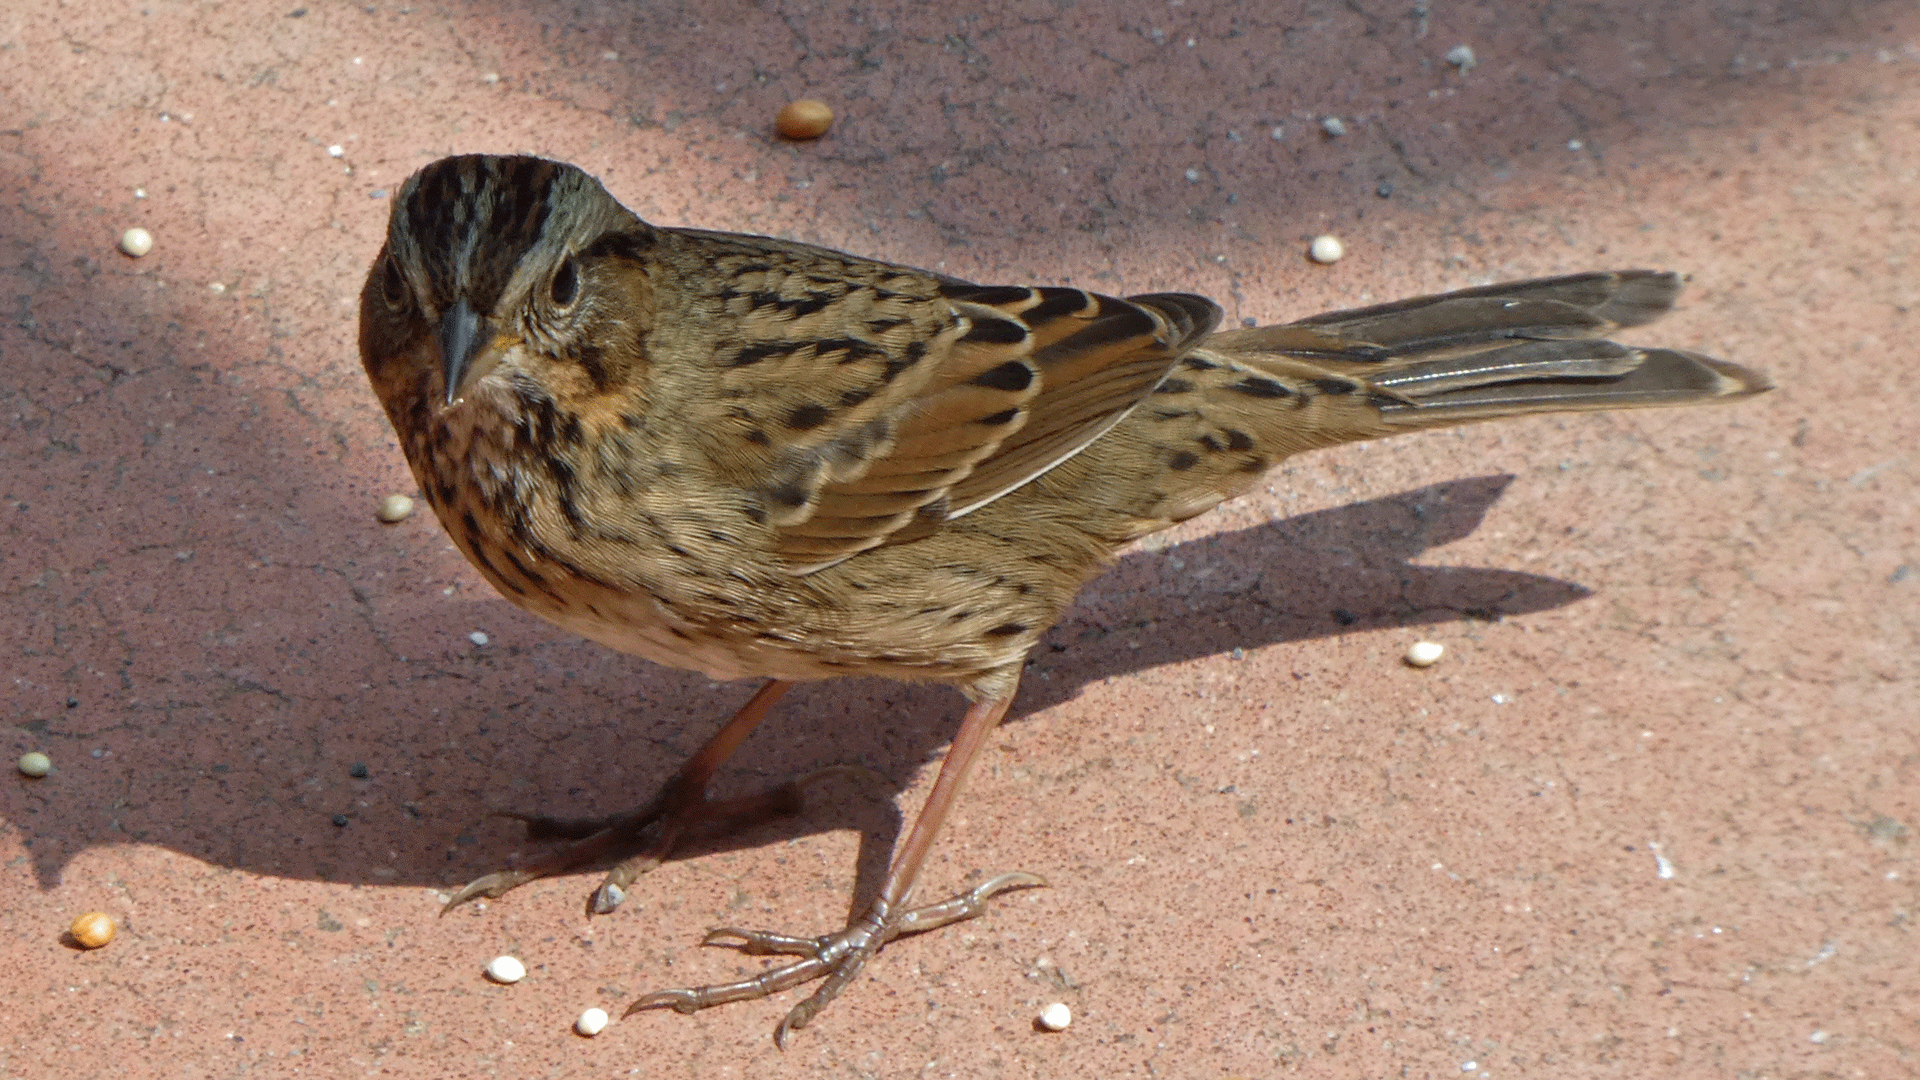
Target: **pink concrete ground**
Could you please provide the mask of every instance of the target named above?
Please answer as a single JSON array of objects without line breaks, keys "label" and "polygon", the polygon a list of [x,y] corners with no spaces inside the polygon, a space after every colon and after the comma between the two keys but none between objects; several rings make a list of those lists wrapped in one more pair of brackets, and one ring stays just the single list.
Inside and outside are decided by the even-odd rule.
[{"label": "pink concrete ground", "polygon": [[[1920,762],[1920,425],[1914,413],[1920,242],[1920,11],[1908,2],[1538,3],[1247,3],[1009,0],[988,5],[655,3],[10,0],[0,12],[0,555],[7,753],[50,752],[54,776],[0,778],[0,1077],[1556,1076],[1894,1077],[1920,1074],[1920,952],[1915,941]],[[527,618],[488,592],[426,517],[381,527],[373,503],[412,484],[356,364],[352,302],[400,180],[439,154],[528,150],[579,161],[651,220],[788,234],[990,281],[1072,281],[1111,291],[1195,288],[1259,320],[1508,277],[1646,264],[1695,274],[1682,309],[1654,336],[1768,368],[1781,388],[1736,408],[1518,422],[1296,459],[1260,492],[1131,555],[1056,630],[928,871],[929,889],[1020,866],[1052,879],[962,928],[896,945],[784,1055],[768,1036],[792,995],[688,1017],[647,1013],[586,1041],[567,1030],[580,1009],[758,966],[694,944],[715,923],[827,930],[874,881],[959,712],[954,694],[861,681],[803,688],[725,774],[731,791],[832,761],[863,761],[898,789],[829,788],[804,815],[672,861],[614,918],[582,918],[590,876],[559,880],[438,920],[442,892],[527,847],[489,807],[606,813],[641,800],[747,691],[602,652]],[[833,101],[841,119],[816,145],[771,140],[773,112],[801,94]],[[61,943],[67,921],[91,908],[121,920],[119,940],[88,954]],[[1352,253],[1333,268],[1304,261],[1305,239],[1335,230]],[[500,951],[526,959],[523,984],[488,985],[480,965]],[[1427,672],[1397,659],[1421,635],[1450,646]],[[1031,1027],[1051,999],[1077,1011],[1065,1034]],[[112,246],[135,223],[158,239],[139,262]],[[1463,74],[1442,59],[1463,43],[1480,62]]]}]

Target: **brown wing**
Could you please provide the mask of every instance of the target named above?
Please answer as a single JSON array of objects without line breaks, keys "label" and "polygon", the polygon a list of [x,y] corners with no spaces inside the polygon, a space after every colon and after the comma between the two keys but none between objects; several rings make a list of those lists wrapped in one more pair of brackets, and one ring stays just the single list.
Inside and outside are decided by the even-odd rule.
[{"label": "brown wing", "polygon": [[[798,574],[824,568],[863,550],[925,536],[951,518],[985,504],[1074,455],[1130,411],[1216,322],[1219,309],[1203,298],[1170,293],[1121,300],[1067,288],[984,287],[789,241],[676,229],[677,259],[690,269],[682,281],[707,286],[680,310],[664,310],[653,338],[662,350],[707,353],[711,360],[659,374],[690,381],[674,393],[706,454],[779,532],[776,550]],[[697,350],[672,344],[677,332],[708,343]]]},{"label": "brown wing", "polygon": [[1213,328],[1221,312],[1210,300],[1188,294],[1148,294],[1121,300],[1069,288],[979,290],[995,294],[999,308],[1032,325],[1036,344],[1032,358],[1041,375],[1041,390],[1031,407],[1031,420],[948,493],[949,518],[966,514],[1021,486],[1073,456],[1122,419],[1164,379],[1174,363]]},{"label": "brown wing", "polygon": [[1000,288],[947,284],[941,294],[965,329],[903,412],[888,449],[857,474],[835,478],[822,486],[807,519],[784,527],[779,550],[798,573],[818,570],[866,549],[925,537],[953,518],[984,505],[1070,458],[1121,419],[1161,381],[1179,357],[1213,326],[1219,311],[1206,299],[1178,295],[1141,297],[1126,301],[1065,288]]}]

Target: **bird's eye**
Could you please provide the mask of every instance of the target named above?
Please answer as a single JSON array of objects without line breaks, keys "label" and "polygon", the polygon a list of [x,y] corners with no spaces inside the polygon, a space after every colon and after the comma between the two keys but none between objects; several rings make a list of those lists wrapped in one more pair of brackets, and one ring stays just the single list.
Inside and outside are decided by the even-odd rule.
[{"label": "bird's eye", "polygon": [[572,305],[578,294],[579,286],[578,270],[574,258],[565,259],[554,276],[551,285],[551,298],[556,307],[563,310]]},{"label": "bird's eye", "polygon": [[395,259],[389,257],[385,262],[382,274],[382,291],[384,300],[391,310],[398,311],[405,307],[409,298],[406,283]]}]

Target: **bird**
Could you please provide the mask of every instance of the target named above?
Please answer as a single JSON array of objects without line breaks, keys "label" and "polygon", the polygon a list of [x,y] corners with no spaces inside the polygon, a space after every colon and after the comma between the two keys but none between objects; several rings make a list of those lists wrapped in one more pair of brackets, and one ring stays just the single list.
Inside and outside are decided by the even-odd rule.
[{"label": "bird", "polygon": [[954,686],[968,702],[929,797],[894,854],[876,898],[839,929],[816,937],[720,927],[704,943],[785,958],[750,979],[647,993],[628,1009],[694,1011],[817,982],[774,1031],[783,1048],[892,940],[979,915],[996,894],[1046,883],[1017,870],[935,903],[915,895],[921,868],[987,739],[1013,702],[1028,654],[1081,588],[1130,543],[1241,495],[1280,460],[1310,449],[1509,416],[1733,401],[1771,388],[1763,373],[1684,350],[1617,344],[1608,336],[1666,314],[1683,286],[1674,272],[1623,269],[1514,281],[1223,332],[1217,303],[1185,292],[1114,297],[1067,286],[989,285],[790,240],[646,223],[580,167],[540,157],[468,154],[431,162],[404,182],[360,297],[358,350],[422,494],[459,550],[504,598],[576,635],[664,665],[764,684],[642,807],[592,821],[519,814],[533,836],[569,842],[544,858],[470,882],[442,910],[543,877],[614,862],[587,902],[589,915],[609,912],[690,834],[798,810],[806,786],[851,765],[800,777],[758,795],[710,800],[708,780],[793,684],[848,675]]}]

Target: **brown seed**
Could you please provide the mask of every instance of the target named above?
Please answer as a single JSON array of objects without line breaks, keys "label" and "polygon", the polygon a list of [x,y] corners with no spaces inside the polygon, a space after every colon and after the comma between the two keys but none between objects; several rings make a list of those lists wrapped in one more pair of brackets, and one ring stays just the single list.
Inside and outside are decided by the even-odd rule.
[{"label": "brown seed", "polygon": [[116,930],[114,922],[108,914],[101,912],[87,912],[75,918],[69,929],[69,934],[77,944],[87,949],[96,949],[106,945],[113,939]]},{"label": "brown seed", "polygon": [[817,138],[826,133],[834,118],[832,110],[825,102],[817,99],[801,99],[792,102],[781,110],[776,119],[777,131],[784,137],[796,140],[807,140]]}]

